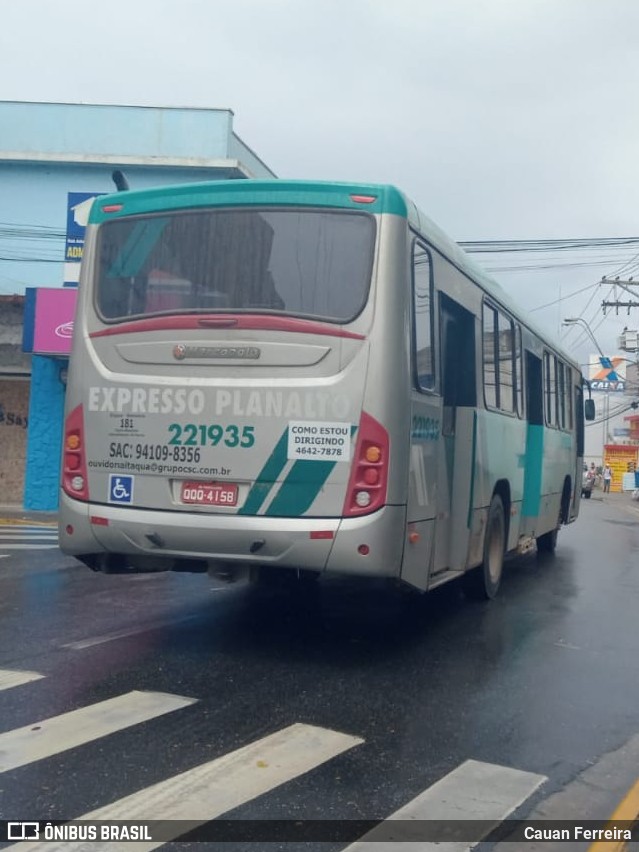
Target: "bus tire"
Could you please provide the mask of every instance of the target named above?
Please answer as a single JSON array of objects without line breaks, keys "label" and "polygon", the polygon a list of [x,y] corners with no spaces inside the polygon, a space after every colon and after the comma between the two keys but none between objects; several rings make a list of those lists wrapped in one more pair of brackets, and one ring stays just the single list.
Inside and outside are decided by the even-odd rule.
[{"label": "bus tire", "polygon": [[484,540],[482,565],[466,573],[462,579],[464,591],[468,597],[481,600],[492,599],[496,596],[501,582],[506,544],[506,524],[503,503],[499,495],[495,494],[492,499],[489,508]]}]

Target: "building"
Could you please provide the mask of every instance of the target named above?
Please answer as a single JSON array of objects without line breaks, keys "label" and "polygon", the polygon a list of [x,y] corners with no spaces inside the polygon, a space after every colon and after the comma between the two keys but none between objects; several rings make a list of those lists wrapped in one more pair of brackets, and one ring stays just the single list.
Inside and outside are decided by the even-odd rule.
[{"label": "building", "polygon": [[638,365],[625,356],[617,355],[604,359],[597,355],[590,355],[587,374],[590,384],[590,392],[595,403],[595,421],[586,424],[585,461],[589,464],[594,463],[598,468],[608,464],[613,468],[612,491],[634,488],[634,470],[636,466],[639,444],[637,426],[633,427],[632,406],[637,398],[637,384],[632,375]]},{"label": "building", "polygon": [[[0,302],[0,395],[3,412],[21,420],[26,445],[24,466],[17,462],[10,467],[4,443],[11,430],[1,432],[4,447],[0,460],[0,480],[4,491],[0,503],[22,504],[29,509],[51,510],[57,508],[59,463],[66,361],[70,347],[74,294],[67,292],[77,285],[88,209],[96,196],[114,191],[123,174],[132,188],[206,180],[277,177],[234,132],[232,110],[48,103],[0,102],[0,258],[0,291],[11,299]],[[5,342],[15,345],[17,304],[25,311],[24,350],[31,355],[15,364],[16,352],[2,347]],[[27,386],[29,390],[28,415],[24,406]],[[12,302],[14,292],[23,302]],[[20,459],[18,438],[14,450]]]},{"label": "building", "polygon": [[0,448],[0,504],[12,501],[13,495],[21,493],[26,461],[30,374],[31,370],[30,357],[22,352],[22,334],[25,297],[21,295],[0,295]]}]

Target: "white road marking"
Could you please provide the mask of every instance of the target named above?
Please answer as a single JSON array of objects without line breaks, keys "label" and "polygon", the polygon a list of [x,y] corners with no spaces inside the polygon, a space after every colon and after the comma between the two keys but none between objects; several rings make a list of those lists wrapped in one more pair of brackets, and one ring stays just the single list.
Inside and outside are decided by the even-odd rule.
[{"label": "white road marking", "polygon": [[160,620],[136,627],[128,629],[124,629],[107,634],[91,637],[73,642],[63,644],[58,647],[76,650],[81,650],[122,638],[124,638],[159,629],[176,625],[196,619],[198,616],[194,614],[180,619],[166,620]]},{"label": "white road marking", "polygon": [[[419,827],[410,824],[420,820],[455,821],[485,821],[496,826],[529,797],[547,778],[541,775],[468,759],[458,767],[394,813],[382,824],[358,841],[348,846],[343,852],[405,852],[410,849],[426,852],[466,852],[482,840],[479,836],[473,843],[467,838],[458,842],[433,842],[413,839],[418,835]],[[377,841],[370,839],[376,835],[389,839]],[[390,822],[401,821],[396,830]]]},{"label": "white road marking", "polygon": [[58,545],[56,544],[47,545],[24,543],[18,544],[6,544],[0,541],[0,549],[13,551],[18,550],[35,550],[58,549]]},{"label": "white road marking", "polygon": [[62,752],[123,729],[195,703],[195,699],[165,693],[132,691],[126,694],[0,734],[0,772],[5,772]]},{"label": "white road marking", "polygon": [[23,525],[9,526],[0,526],[0,536],[21,534],[22,535],[58,535],[58,527],[28,527]]},{"label": "white road marking", "polygon": [[[172,821],[187,821],[194,828],[264,794],[301,775],[363,742],[360,738],[323,728],[297,723],[237,750],[180,774],[77,818],[81,820],[94,821],[134,820],[138,822],[155,819],[164,821],[163,828],[170,832]],[[86,848],[83,842],[64,842],[59,844],[22,842],[7,848],[19,852],[38,849],[47,852],[79,850]],[[165,842],[122,842],[117,844],[118,851],[149,852]],[[113,842],[91,842],[91,852],[110,852],[115,848]],[[183,824],[174,830],[182,833],[186,830]]]},{"label": "white road marking", "polygon": [[0,691],[8,689],[40,679],[45,676],[37,672],[5,669],[0,669]]},{"label": "white road marking", "polygon": [[[31,550],[56,549],[58,545],[58,532],[56,527],[37,527],[33,528],[17,525],[9,527],[0,526],[0,551]],[[4,556],[11,555],[5,552]]]}]

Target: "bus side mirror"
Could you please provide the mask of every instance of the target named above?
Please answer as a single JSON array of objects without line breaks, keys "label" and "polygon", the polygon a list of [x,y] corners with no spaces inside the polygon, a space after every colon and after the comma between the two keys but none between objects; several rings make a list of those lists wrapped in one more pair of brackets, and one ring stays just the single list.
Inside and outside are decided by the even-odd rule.
[{"label": "bus side mirror", "polygon": [[595,401],[592,399],[586,399],[584,402],[585,420],[589,421],[593,421],[595,418]]}]

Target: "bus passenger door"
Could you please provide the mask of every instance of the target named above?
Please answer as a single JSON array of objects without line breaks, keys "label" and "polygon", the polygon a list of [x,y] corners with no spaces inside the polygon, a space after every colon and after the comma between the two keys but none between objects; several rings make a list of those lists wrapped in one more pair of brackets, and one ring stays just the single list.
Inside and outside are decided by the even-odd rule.
[{"label": "bus passenger door", "polygon": [[542,361],[529,350],[525,350],[526,377],[525,381],[527,422],[526,427],[526,447],[524,467],[524,483],[522,509],[523,534],[532,535],[535,531],[537,518],[540,510],[542,487],[544,440],[544,417]]},{"label": "bus passenger door", "polygon": [[433,573],[464,570],[467,562],[472,509],[476,440],[476,413],[475,316],[444,294],[440,294],[439,317],[441,364],[442,420],[437,475],[438,487],[437,516]]}]

